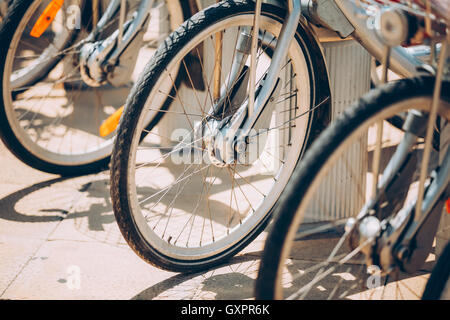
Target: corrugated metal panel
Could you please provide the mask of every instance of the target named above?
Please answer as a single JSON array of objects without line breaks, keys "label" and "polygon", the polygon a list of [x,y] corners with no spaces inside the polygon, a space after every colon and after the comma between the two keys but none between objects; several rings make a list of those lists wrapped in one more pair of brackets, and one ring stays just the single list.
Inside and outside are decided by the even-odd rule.
[{"label": "corrugated metal panel", "polygon": [[[332,87],[333,109],[333,119],[358,98],[370,89],[370,55],[355,41],[324,42],[325,53],[329,69],[330,80]],[[346,159],[333,171],[327,184],[320,193],[320,199],[317,199],[308,220],[321,221],[345,217],[361,203],[361,197],[355,196],[362,193],[358,190],[365,181],[365,175],[367,164],[366,145],[368,141],[361,141],[360,145],[354,146]],[[183,117],[164,117],[158,126],[161,135],[169,138],[175,128],[190,128]],[[187,101],[195,97],[191,90],[185,88],[178,93]],[[205,101],[205,92],[198,92],[200,101]],[[183,109],[176,104],[172,109],[178,111],[182,114]],[[282,117],[277,117],[277,123],[287,121]],[[205,69],[213,67],[205,62]],[[277,114],[280,115],[287,116],[286,112]],[[349,193],[354,194],[351,198],[347,197]],[[171,143],[167,141],[162,145]],[[289,108],[283,104],[283,108]],[[351,164],[351,172],[348,164]],[[223,47],[230,48],[228,45]]]},{"label": "corrugated metal panel", "polygon": [[[322,185],[305,218],[308,222],[331,220],[353,216],[355,211],[359,209],[365,199],[365,183],[367,168],[367,138],[363,137],[359,143],[350,148],[348,154],[340,159]],[[355,41],[338,41],[323,44],[328,65],[331,87],[333,107],[333,120],[363,94],[370,90],[370,54]]]}]

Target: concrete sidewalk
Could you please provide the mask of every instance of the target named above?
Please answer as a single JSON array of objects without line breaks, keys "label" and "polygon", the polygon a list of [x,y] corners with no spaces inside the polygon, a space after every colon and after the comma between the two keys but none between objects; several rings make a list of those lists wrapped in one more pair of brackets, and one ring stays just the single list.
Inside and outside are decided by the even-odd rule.
[{"label": "concrete sidewalk", "polygon": [[253,285],[258,265],[258,257],[264,241],[257,241],[227,265],[201,274],[183,275],[162,271],[142,261],[125,243],[115,222],[109,195],[109,172],[75,178],[66,179],[36,171],[21,163],[1,143],[0,148],[0,162],[3,166],[0,175],[0,299],[191,299],[247,299],[253,297]]},{"label": "concrete sidewalk", "polygon": [[[0,299],[252,299],[254,286],[266,232],[262,233],[251,245],[225,265],[201,273],[186,275],[163,271],[144,262],[125,243],[115,222],[109,195],[109,175],[107,171],[92,175],[66,179],[36,171],[21,163],[1,143],[0,148],[0,162],[2,166],[0,173]],[[287,274],[287,278],[319,261],[336,239],[317,238],[299,242]],[[340,279],[344,280],[344,287],[353,288],[348,297],[357,299],[378,298],[371,292],[355,286],[354,272],[360,265],[350,263],[337,270],[330,279],[318,285],[312,297],[319,299],[325,298]],[[399,281],[392,284],[391,289],[402,287],[401,298],[416,299],[420,297],[423,286],[434,263],[432,254],[423,272],[410,276],[402,276]],[[387,295],[390,300],[400,297]]]}]

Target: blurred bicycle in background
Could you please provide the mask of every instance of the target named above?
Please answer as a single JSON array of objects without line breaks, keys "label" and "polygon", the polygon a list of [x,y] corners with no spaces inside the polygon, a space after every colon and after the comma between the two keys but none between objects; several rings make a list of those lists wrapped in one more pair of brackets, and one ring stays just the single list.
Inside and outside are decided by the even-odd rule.
[{"label": "blurred bicycle in background", "polygon": [[145,64],[149,60],[158,44],[196,10],[194,1],[78,0],[60,0],[8,1],[2,0],[0,4],[2,20],[0,31],[2,46],[0,50],[0,73],[2,81],[2,89],[0,99],[0,137],[11,152],[28,165],[46,172],[65,175],[79,175],[97,171],[108,166],[115,129],[128,92]]},{"label": "blurred bicycle in background", "polygon": [[[379,86],[365,95],[320,135],[294,173],[292,180],[276,209],[274,223],[266,241],[256,287],[256,297],[262,299],[396,299],[450,299],[450,250],[448,226],[441,229],[442,251],[428,281],[420,278],[427,272],[422,269],[425,263],[433,261],[434,249],[438,227],[444,212],[450,213],[450,139],[450,64],[449,1],[378,1],[384,5],[377,14],[376,27],[379,39],[383,41],[382,80],[386,82],[393,47],[410,43],[415,39],[424,39],[435,53],[439,44],[440,54],[433,54],[421,69],[429,70],[429,75],[398,80]],[[399,128],[391,124],[396,117],[406,119]]]}]

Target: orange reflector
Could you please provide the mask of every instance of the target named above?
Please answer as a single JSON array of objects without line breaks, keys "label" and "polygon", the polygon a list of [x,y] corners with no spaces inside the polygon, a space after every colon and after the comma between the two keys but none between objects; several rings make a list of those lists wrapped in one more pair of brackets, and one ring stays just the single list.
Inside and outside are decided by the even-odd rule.
[{"label": "orange reflector", "polygon": [[448,214],[450,214],[450,197],[448,200],[447,198],[446,205],[446,209]]},{"label": "orange reflector", "polygon": [[52,22],[56,16],[58,12],[62,6],[64,2],[64,0],[52,0],[47,6],[41,15],[36,22],[30,34],[33,37],[38,38],[42,35]]},{"label": "orange reflector", "polygon": [[120,107],[117,111],[104,121],[100,127],[99,131],[101,136],[104,137],[108,136],[110,134],[115,131],[119,123],[122,114],[124,109],[124,106]]}]

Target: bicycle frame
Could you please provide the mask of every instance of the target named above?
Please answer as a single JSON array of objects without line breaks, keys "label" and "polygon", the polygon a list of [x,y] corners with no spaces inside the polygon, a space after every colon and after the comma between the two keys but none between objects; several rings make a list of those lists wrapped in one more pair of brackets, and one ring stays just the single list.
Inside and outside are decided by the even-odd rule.
[{"label": "bicycle frame", "polygon": [[[312,6],[312,0],[289,0],[289,14],[281,32],[270,67],[263,85],[255,99],[254,110],[249,111],[247,119],[242,109],[240,114],[229,127],[236,130],[242,128],[236,138],[238,142],[246,138],[277,85],[279,68],[286,57],[287,50],[295,34],[296,27],[300,16],[304,15],[312,22],[326,27],[338,33],[343,37],[351,35],[375,58],[384,62],[384,71],[386,79],[387,65],[388,60],[390,69],[404,77],[412,77],[420,74],[419,69],[425,64],[414,55],[414,51],[408,50],[400,46],[387,48],[384,42],[376,33],[375,28],[370,28],[367,22],[367,15],[362,8],[353,2],[347,0],[325,1],[315,2],[316,6]],[[436,90],[431,114],[429,118],[425,143],[424,158],[422,165],[418,200],[408,210],[397,229],[389,235],[382,247],[383,252],[391,252],[386,255],[384,269],[388,271],[392,264],[391,256],[403,261],[403,268],[410,271],[419,266],[424,255],[429,253],[425,250],[416,250],[414,258],[410,254],[411,243],[419,237],[426,238],[426,245],[431,244],[429,236],[434,236],[439,221],[440,213],[437,204],[448,196],[448,185],[450,181],[450,150],[447,151],[438,175],[427,189],[423,200],[425,178],[430,150],[431,139],[438,109],[440,83],[447,55],[448,40],[443,45],[438,69]],[[408,131],[405,137],[383,173],[383,181],[375,181],[375,190],[385,190],[408,155],[416,143],[418,135]],[[357,219],[363,219],[370,210],[366,209],[377,203],[379,192],[360,213]],[[422,125],[426,120],[423,116],[416,119]],[[245,103],[243,109],[253,104]],[[321,10],[320,5],[326,6],[326,10]]]},{"label": "bicycle frame", "polygon": [[[133,69],[138,53],[137,47],[140,43],[137,36],[140,32],[144,30],[150,16],[150,11],[153,5],[154,0],[142,0],[131,21],[125,22],[125,1],[119,0],[112,0],[91,34],[85,40],[86,44],[81,48],[82,75],[85,82],[92,86],[98,86],[104,84],[107,80],[115,85],[119,85],[128,79],[128,75]],[[95,42],[100,30],[105,27],[117,12],[120,9],[120,18],[119,29],[106,39]],[[117,66],[120,57],[127,53],[131,54],[132,59],[127,59],[129,65],[121,66],[122,72],[118,73],[110,72],[113,68]],[[127,72],[122,71],[127,70]]]},{"label": "bicycle frame", "polygon": [[[142,0],[137,11],[136,10],[137,14],[134,18],[131,24],[127,29],[128,30],[123,30],[124,25],[119,25],[119,33],[117,39],[117,47],[110,55],[108,59],[109,63],[115,64],[121,55],[135,37],[139,31],[143,29],[150,15],[150,11],[153,5],[154,1],[152,0]],[[121,16],[123,17],[125,12],[124,1],[118,0],[114,0],[108,5],[116,7],[120,4]],[[99,24],[102,22],[100,20]]]},{"label": "bicycle frame", "polygon": [[[382,262],[384,270],[388,270],[392,264],[392,257],[397,259],[401,262],[403,270],[410,272],[414,272],[420,267],[427,256],[437,230],[442,212],[439,203],[444,203],[450,195],[450,148],[447,148],[439,173],[426,189],[425,184],[431,151],[431,147],[434,130],[434,125],[439,111],[444,111],[448,117],[449,110],[439,110],[439,105],[442,82],[444,78],[444,73],[447,63],[450,39],[448,34],[442,45],[437,70],[434,92],[430,114],[426,117],[422,115],[417,116],[410,112],[405,126],[407,131],[404,138],[391,159],[383,175],[387,174],[388,178],[381,182],[377,189],[384,189],[398,170],[394,168],[403,163],[400,159],[404,159],[415,144],[416,139],[407,139],[412,135],[409,130],[408,125],[410,125],[413,131],[427,123],[422,163],[420,169],[419,188],[416,201],[410,206],[404,214],[398,213],[401,221],[393,233],[389,235],[382,246],[382,250],[393,254],[384,255]],[[384,69],[387,70],[387,65],[383,65]]]},{"label": "bicycle frame", "polygon": [[[444,157],[439,173],[428,187],[422,202],[417,200],[406,208],[405,212],[399,212],[393,220],[397,219],[395,230],[385,238],[381,246],[383,250],[392,253],[392,255],[384,255],[382,262],[384,270],[389,270],[392,264],[392,256],[402,261],[405,271],[413,272],[421,265],[420,261],[426,257],[422,257],[413,261],[408,261],[409,257],[411,245],[418,236],[426,237],[430,245],[437,230],[439,219],[442,213],[437,205],[440,201],[444,201],[448,198],[450,191],[448,187],[450,180],[450,148],[448,148]],[[369,215],[368,212],[379,203],[380,197],[388,187],[406,161],[407,157],[416,144],[419,133],[417,131],[423,128],[423,123],[427,123],[427,117],[421,114],[409,113],[404,128],[405,132],[405,136],[397,148],[386,167],[382,175],[383,179],[378,183],[377,189],[377,193],[366,206],[364,206],[357,216],[357,220],[360,221]],[[422,253],[428,256],[428,250]],[[416,210],[420,206],[421,210]]]},{"label": "bicycle frame", "polygon": [[[348,20],[354,27],[355,31],[353,35],[370,54],[380,61],[382,61],[384,44],[378,36],[374,28],[370,28],[367,22],[367,18],[363,10],[352,1],[344,0],[335,0],[336,4]],[[413,52],[399,46],[392,49],[389,68],[403,77],[411,77],[416,76],[420,73],[418,70],[424,63],[411,53]]]},{"label": "bicycle frame", "polygon": [[[295,35],[297,26],[302,16],[317,25],[323,25],[345,37],[352,35],[377,59],[381,60],[383,52],[383,44],[373,29],[367,25],[363,8],[348,0],[318,2],[318,6],[311,6],[312,0],[286,0],[289,13],[283,26],[263,85],[258,90],[258,95],[254,84],[254,68],[250,67],[250,89],[249,96],[242,104],[227,126],[228,132],[236,132],[235,139],[230,139],[234,144],[227,147],[231,152],[221,152],[234,159],[233,152],[246,138],[249,134],[275,91],[278,81],[278,75],[286,57],[288,49]],[[94,86],[106,82],[104,70],[112,69],[116,66],[119,59],[127,50],[132,57],[134,47],[129,44],[135,40],[138,33],[145,25],[148,20],[149,14],[153,1],[147,0],[141,2],[135,19],[126,26],[126,32],[121,28],[107,39],[102,41],[95,53],[91,54],[92,48],[88,47],[86,54],[85,69],[90,71],[84,73],[85,80]],[[418,74],[418,68],[424,64],[415,55],[428,55],[426,51],[414,51],[399,47],[392,49],[391,60],[391,69],[404,77],[410,77]],[[100,30],[112,17],[121,6],[121,0],[113,0],[95,29]],[[252,67],[255,63],[253,54],[248,53],[235,57],[241,61],[234,61],[232,65],[241,66],[232,70],[227,82],[235,83],[240,74],[242,66],[241,60],[251,56]],[[252,51],[256,48],[258,28],[261,0],[256,0],[256,8],[253,34],[250,38]],[[220,98],[225,88],[220,89],[220,73],[214,77],[217,83],[216,94],[217,107],[224,102]],[[108,81],[114,84],[114,75],[108,74]],[[88,38],[92,41],[96,36],[95,31]],[[85,74],[93,75],[94,81]],[[241,43],[249,39],[241,39]],[[123,7],[121,15],[123,21]],[[131,62],[135,59],[126,59]]]},{"label": "bicycle frame", "polygon": [[[351,35],[366,48],[371,55],[380,60],[383,56],[384,45],[374,29],[367,24],[367,14],[355,3],[347,0],[325,1],[317,2],[315,7],[311,7],[311,0],[288,0],[288,7],[289,12],[280,34],[266,78],[257,95],[249,97],[243,104],[231,121],[227,129],[236,132],[235,144],[230,149],[234,150],[249,134],[269,100],[277,85],[278,75],[287,54],[288,49],[294,37],[298,23],[302,16],[314,24],[326,25],[329,29],[338,32],[343,38]],[[407,50],[402,47],[394,47],[391,52],[390,69],[404,77],[410,77],[420,74],[419,69],[424,63],[414,55],[411,50]],[[324,6],[325,10],[321,10],[320,6]],[[252,110],[247,110],[253,106]]]},{"label": "bicycle frame", "polygon": [[[433,41],[442,40],[440,53],[437,61],[435,55],[431,64],[436,65],[434,90],[430,112],[426,114],[416,110],[409,111],[403,128],[405,132],[404,136],[383,172],[381,181],[374,180],[372,198],[359,213],[357,219],[361,221],[375,212],[382,198],[392,181],[398,176],[401,169],[406,164],[408,156],[415,146],[419,136],[425,136],[423,155],[421,162],[417,197],[415,202],[403,208],[393,216],[379,223],[384,225],[371,252],[367,256],[370,261],[374,255],[385,272],[389,273],[396,266],[407,272],[413,272],[420,268],[428,255],[438,228],[440,219],[442,206],[450,195],[450,149],[447,149],[439,170],[431,174],[432,181],[429,185],[425,186],[426,179],[428,175],[431,150],[435,124],[439,114],[443,115],[443,119],[449,119],[449,109],[442,109],[440,102],[442,83],[446,76],[445,71],[448,65],[450,37],[447,33],[444,37],[440,36],[434,37]],[[391,48],[403,41],[401,36],[390,38],[383,42],[384,47],[383,66],[383,81],[387,80],[387,72],[390,61]],[[383,125],[381,121],[377,126],[377,139],[373,162],[373,175],[378,178],[380,161],[381,139],[383,133]],[[395,22],[391,21],[391,30],[397,30],[408,25],[404,22]],[[434,35],[433,31],[429,31],[430,36]],[[425,20],[425,25],[431,22]]]}]

